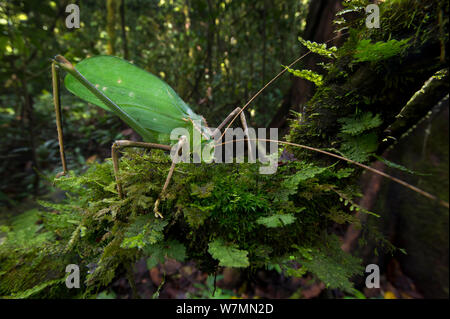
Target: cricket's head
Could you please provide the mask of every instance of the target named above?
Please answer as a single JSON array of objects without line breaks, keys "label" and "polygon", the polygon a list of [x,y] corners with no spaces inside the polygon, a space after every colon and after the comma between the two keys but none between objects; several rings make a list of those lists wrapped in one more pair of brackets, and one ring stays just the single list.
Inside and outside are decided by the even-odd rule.
[{"label": "cricket's head", "polygon": [[55,63],[61,67],[66,70],[74,70],[74,66],[64,57],[61,55],[56,55],[53,60]]}]

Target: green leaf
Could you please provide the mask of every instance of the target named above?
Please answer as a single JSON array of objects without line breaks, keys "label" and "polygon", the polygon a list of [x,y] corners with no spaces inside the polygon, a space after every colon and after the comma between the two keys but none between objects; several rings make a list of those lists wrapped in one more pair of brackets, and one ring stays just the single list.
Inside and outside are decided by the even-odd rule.
[{"label": "green leaf", "polygon": [[150,214],[142,215],[137,217],[135,221],[128,226],[125,233],[125,237],[122,242],[121,247],[126,248],[134,248],[136,247],[140,249],[144,248],[147,244],[154,244],[160,241],[164,238],[163,230],[168,223],[167,221],[156,218]]},{"label": "green leaf", "polygon": [[[307,270],[314,274],[330,288],[339,288],[348,291],[352,291],[353,285],[349,280],[350,277],[356,274],[360,274],[362,271],[361,260],[343,251],[340,247],[341,244],[337,236],[333,235],[327,239],[327,244],[317,247],[309,247],[309,248],[294,246],[297,250],[297,261]],[[292,267],[287,267],[292,269]]]},{"label": "green leaf", "polygon": [[335,174],[335,176],[339,179],[346,178],[350,176],[354,171],[354,169],[352,168],[341,168],[343,169],[339,169]]},{"label": "green leaf", "polygon": [[100,292],[97,296],[96,299],[116,299],[116,294],[113,292],[109,292],[105,290],[105,291]]},{"label": "green leaf", "polygon": [[212,256],[215,259],[219,260],[219,265],[225,267],[244,267],[244,268],[249,266],[248,253],[247,251],[238,249],[237,245],[231,244],[226,245],[222,239],[217,239],[207,245],[209,246],[208,251]]},{"label": "green leaf", "polygon": [[318,87],[322,86],[323,84],[323,76],[311,70],[305,70],[307,69],[301,70],[295,70],[290,68],[286,66],[284,66],[290,73],[297,77],[299,77],[312,82]]},{"label": "green leaf", "polygon": [[341,132],[355,136],[360,134],[366,131],[377,127],[381,125],[382,121],[379,114],[373,116],[371,112],[365,112],[360,116],[344,118],[338,120],[342,125]]},{"label": "green leaf", "polygon": [[365,39],[360,41],[359,40],[354,57],[354,62],[358,62],[375,61],[387,59],[403,52],[409,45],[408,43],[409,39],[405,39],[400,41],[393,39],[386,42],[380,41],[375,43],[371,43],[370,39]]},{"label": "green leaf", "polygon": [[185,246],[181,243],[175,240],[169,240],[168,242],[162,243],[146,246],[143,251],[150,256],[147,260],[147,266],[149,269],[155,267],[156,265],[165,261],[165,258],[169,258],[174,259],[181,262],[184,262],[186,255],[186,250]]},{"label": "green leaf", "polygon": [[211,212],[215,206],[214,204],[206,207],[198,205],[194,203],[187,207],[183,208],[183,212],[186,219],[189,225],[193,228],[197,228],[203,225],[204,221],[210,216]]},{"label": "green leaf", "polygon": [[304,38],[298,37],[298,39],[303,45],[307,47],[308,50],[317,54],[330,58],[335,58],[336,56],[335,52],[337,51],[337,47],[333,47],[327,48],[327,44],[321,44],[307,40],[302,39]]},{"label": "green leaf", "polygon": [[408,173],[414,175],[424,176],[428,176],[432,174],[427,174],[414,171],[407,168],[399,164],[394,163],[377,155],[374,155],[374,157],[378,160],[382,162],[386,165],[392,168],[400,170]]},{"label": "green leaf", "polygon": [[363,293],[358,290],[354,288],[353,288],[349,291],[353,296],[354,297],[347,296],[343,298],[345,299],[367,299]]},{"label": "green leaf", "polygon": [[286,275],[289,276],[300,278],[304,276],[308,271],[308,269],[304,267],[299,267],[301,268],[290,268],[286,269]]},{"label": "green leaf", "polygon": [[36,209],[32,209],[15,216],[12,220],[11,229],[3,228],[7,234],[5,243],[14,247],[27,246],[33,246],[37,247],[46,243],[52,242],[54,239],[54,233],[43,231],[43,224],[39,222],[43,213]]},{"label": "green leaf", "polygon": [[301,168],[296,174],[289,177],[282,182],[283,187],[285,188],[288,195],[296,194],[299,183],[303,182],[316,176],[324,172],[329,167],[319,167],[308,164]]},{"label": "green leaf", "polygon": [[368,134],[353,136],[346,136],[342,144],[340,149],[344,156],[352,160],[359,162],[366,162],[374,153],[378,147],[378,141],[376,133],[370,133]]},{"label": "green leaf", "polygon": [[64,277],[63,279],[58,279],[45,282],[35,286],[34,287],[24,291],[14,294],[11,295],[10,298],[17,299],[24,299],[29,298],[29,297],[38,293],[48,287],[54,285],[59,284],[65,281]]},{"label": "green leaf", "polygon": [[147,267],[149,269],[151,269],[155,267],[159,264],[164,262],[164,259],[160,259],[159,256],[155,255],[151,255],[146,261]]},{"label": "green leaf", "polygon": [[256,220],[256,223],[263,225],[269,228],[273,228],[280,227],[294,223],[296,218],[293,214],[276,214],[271,216],[265,217],[261,217]]},{"label": "green leaf", "polygon": [[214,188],[214,184],[210,182],[202,186],[197,186],[199,185],[193,184],[191,186],[191,195],[200,198],[205,198],[210,197],[212,193],[211,193]]}]

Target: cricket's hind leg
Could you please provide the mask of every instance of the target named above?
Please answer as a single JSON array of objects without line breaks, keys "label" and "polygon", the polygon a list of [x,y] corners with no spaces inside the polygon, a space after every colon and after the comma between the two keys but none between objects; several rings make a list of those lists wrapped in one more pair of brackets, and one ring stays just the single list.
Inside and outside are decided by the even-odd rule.
[{"label": "cricket's hind leg", "polygon": [[[116,180],[118,193],[120,198],[124,198],[122,186],[119,177],[119,167],[118,150],[122,148],[129,147],[139,147],[149,149],[160,149],[170,151],[172,146],[167,145],[152,143],[141,142],[137,142],[125,140],[118,140],[113,143],[112,148],[112,156],[115,179]],[[154,209],[155,217],[163,218],[163,215],[158,211],[160,201],[166,190],[171,180],[176,163],[173,160],[163,188],[154,205]],[[186,137],[181,137],[177,145],[176,152],[178,155],[186,141]]]},{"label": "cricket's hind leg", "polygon": [[58,138],[60,153],[61,160],[63,169],[63,172],[58,173],[55,178],[57,178],[63,175],[67,175],[68,171],[67,170],[66,160],[64,151],[63,136],[62,125],[61,114],[60,91],[59,71],[57,66],[55,62],[52,62],[52,76],[53,96],[53,100],[55,109]]}]

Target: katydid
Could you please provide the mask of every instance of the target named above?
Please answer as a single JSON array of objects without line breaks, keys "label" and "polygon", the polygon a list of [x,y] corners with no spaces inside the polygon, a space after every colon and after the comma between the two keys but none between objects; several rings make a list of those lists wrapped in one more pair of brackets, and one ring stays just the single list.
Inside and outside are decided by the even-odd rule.
[{"label": "katydid", "polygon": [[[79,63],[76,68],[62,56],[56,56],[52,64],[52,68],[54,99],[61,159],[63,167],[63,174],[67,174],[67,166],[65,161],[61,123],[58,66],[69,72],[65,79],[65,85],[68,90],[84,100],[114,113],[132,128],[143,138],[144,142],[137,142],[125,140],[115,141],[112,146],[112,158],[118,193],[122,199],[123,191],[118,175],[119,171],[118,149],[128,147],[136,147],[160,149],[169,151],[173,148],[169,144],[171,131],[176,128],[185,128],[190,134],[195,130],[199,132],[204,140],[212,142],[211,138],[221,130],[235,115],[239,114],[245,136],[250,140],[246,119],[244,114],[239,107],[229,114],[225,119],[214,131],[210,129],[204,117],[196,114],[191,109],[176,93],[168,84],[152,74],[120,58],[111,56],[98,56],[86,59]],[[154,206],[154,212],[157,217],[163,217],[158,209],[161,197],[167,189],[175,167],[175,162],[173,161],[161,193]],[[183,145],[188,140],[182,135],[176,146],[176,151],[180,153]],[[249,141],[249,156],[253,156],[251,144]]]},{"label": "katydid", "polygon": [[[86,59],[79,63],[76,69],[67,59],[59,55],[54,58],[52,65],[53,91],[60,153],[63,169],[62,174],[67,174],[67,166],[65,160],[61,121],[58,66],[68,72],[65,81],[66,88],[74,94],[84,100],[114,113],[139,134],[143,138],[144,142],[139,142],[124,140],[115,141],[112,146],[112,159],[118,194],[121,199],[124,195],[119,178],[119,171],[118,150],[127,147],[138,147],[150,149],[173,150],[169,144],[171,131],[176,128],[184,128],[190,133],[197,131],[206,142],[212,143],[211,138],[221,131],[227,124],[225,131],[239,116],[248,145],[249,157],[253,157],[251,138],[243,110],[269,85],[284,73],[286,69],[282,71],[269,82],[242,108],[238,107],[226,117],[220,125],[214,130],[209,127],[204,117],[194,113],[191,109],[176,93],[171,87],[162,80],[150,73],[122,59],[111,56],[99,56]],[[433,200],[438,200],[442,206],[449,207],[448,203],[439,199],[435,196],[383,172],[346,158],[314,147],[282,141],[277,141],[258,138],[258,141],[275,142],[302,148],[336,158],[358,166],[390,179],[420,194]],[[174,171],[176,162],[173,160],[160,195],[155,202],[153,211],[156,217],[163,217],[158,208],[162,197],[167,189]],[[175,146],[176,154],[180,152],[187,141],[186,136],[182,136]],[[304,57],[310,51],[289,65],[289,68]]]}]

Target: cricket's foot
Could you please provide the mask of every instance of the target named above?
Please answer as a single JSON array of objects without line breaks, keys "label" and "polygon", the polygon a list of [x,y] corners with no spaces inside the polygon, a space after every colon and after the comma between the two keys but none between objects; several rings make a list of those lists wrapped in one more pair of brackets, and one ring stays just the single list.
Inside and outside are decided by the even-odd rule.
[{"label": "cricket's foot", "polygon": [[59,177],[67,175],[67,173],[63,171],[64,172],[60,172],[56,174],[55,178],[59,178]]},{"label": "cricket's foot", "polygon": [[154,210],[153,209],[156,218],[164,218],[162,214],[160,213],[158,209],[160,201],[160,199],[158,198],[155,203]]}]

